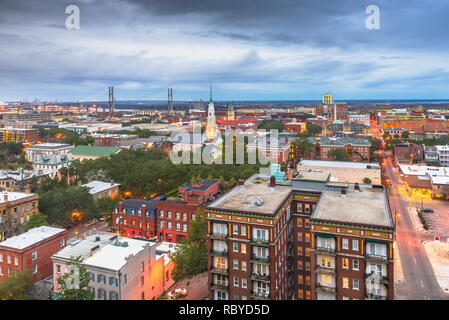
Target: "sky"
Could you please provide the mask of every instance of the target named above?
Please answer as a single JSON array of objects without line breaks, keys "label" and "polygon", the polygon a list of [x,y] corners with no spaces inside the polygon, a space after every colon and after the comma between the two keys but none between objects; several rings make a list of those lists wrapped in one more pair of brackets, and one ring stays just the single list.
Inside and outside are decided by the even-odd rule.
[{"label": "sky", "polygon": [[[167,88],[173,88],[174,100],[208,100],[209,83],[213,84],[215,100],[320,100],[323,93],[332,92],[336,100],[375,99],[447,99],[449,87],[449,0],[408,0],[250,0],[82,0],[78,1],[50,0],[0,0],[0,101],[16,101],[22,99],[57,99],[61,101],[107,101],[108,85],[114,85],[116,100],[167,100]],[[72,30],[66,29],[66,8],[71,4],[80,8],[80,29]],[[380,29],[369,30],[365,23],[369,15],[365,10],[370,4],[379,7]]]}]

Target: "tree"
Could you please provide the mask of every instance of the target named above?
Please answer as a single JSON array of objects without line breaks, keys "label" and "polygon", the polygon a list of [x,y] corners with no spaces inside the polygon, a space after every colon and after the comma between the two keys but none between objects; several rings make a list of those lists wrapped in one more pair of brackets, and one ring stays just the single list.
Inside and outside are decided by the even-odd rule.
[{"label": "tree", "polygon": [[322,127],[311,122],[306,122],[306,127],[309,134],[309,135],[314,136],[320,134],[322,130]]},{"label": "tree", "polygon": [[407,131],[403,131],[401,135],[401,137],[403,140],[407,140],[409,137],[409,132]]},{"label": "tree", "polygon": [[61,300],[94,300],[94,293],[88,290],[87,287],[90,282],[90,278],[88,273],[85,267],[82,263],[83,257],[79,256],[75,258],[71,257],[67,265],[69,271],[62,276],[57,279],[57,282],[59,286],[58,294],[61,296]]},{"label": "tree", "polygon": [[46,215],[40,212],[37,212],[31,216],[29,221],[26,225],[25,228],[25,232],[29,230],[30,229],[38,227],[47,225],[48,224]]},{"label": "tree", "polygon": [[294,141],[294,144],[299,147],[302,157],[308,157],[313,149],[313,143],[308,140],[310,139],[306,138],[299,138]]},{"label": "tree", "polygon": [[10,274],[4,278],[0,280],[0,300],[25,300],[28,298],[27,291],[32,287],[33,283],[32,276],[30,271],[15,271]]},{"label": "tree", "polygon": [[259,129],[264,129],[268,131],[272,129],[277,129],[278,131],[282,131],[284,128],[284,124],[274,120],[264,120],[260,126],[259,125]]},{"label": "tree", "polygon": [[195,218],[191,223],[188,233],[187,239],[182,241],[177,250],[172,254],[172,261],[174,262],[173,279],[177,281],[192,277],[203,272],[207,269],[207,259],[208,255],[206,238],[207,224],[206,218],[199,208]]},{"label": "tree", "polygon": [[336,161],[351,161],[350,157],[349,157],[344,149],[333,149],[328,152],[328,157],[329,157]]},{"label": "tree", "polygon": [[363,180],[363,183],[366,184],[371,184],[371,179],[367,178],[366,176]]}]

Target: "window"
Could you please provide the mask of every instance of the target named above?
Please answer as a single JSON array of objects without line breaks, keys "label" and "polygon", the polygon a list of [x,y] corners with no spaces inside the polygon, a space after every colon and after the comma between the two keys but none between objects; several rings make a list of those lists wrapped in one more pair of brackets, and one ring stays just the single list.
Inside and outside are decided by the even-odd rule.
[{"label": "window", "polygon": [[358,279],[354,279],[353,282],[353,290],[359,290],[359,281]]},{"label": "window", "polygon": [[118,279],[114,277],[109,277],[109,285],[114,287],[118,287]]},{"label": "window", "polygon": [[37,264],[33,264],[32,267],[32,274],[36,274],[38,272],[38,268]]},{"label": "window", "polygon": [[256,239],[261,240],[268,241],[268,230],[264,229],[253,228],[253,238]]},{"label": "window", "polygon": [[233,233],[234,235],[238,235],[239,233],[238,228],[239,230],[238,225],[233,225]]},{"label": "window", "polygon": [[297,241],[302,241],[302,232],[298,232],[297,235]]},{"label": "window", "polygon": [[167,214],[167,218],[170,219],[171,219],[171,211],[168,211]]},{"label": "window", "polygon": [[1,265],[0,267],[0,275],[4,275],[3,271],[3,267]]},{"label": "window", "polygon": [[349,259],[347,258],[343,258],[343,262],[342,266],[344,269],[348,269],[349,267]]},{"label": "window", "polygon": [[352,240],[352,250],[357,251],[359,250],[359,240]]},{"label": "window", "polygon": [[350,248],[348,246],[348,239],[342,239],[342,249],[346,249]]},{"label": "window", "polygon": [[125,284],[127,283],[127,276],[125,273],[122,278],[122,283]]},{"label": "window", "polygon": [[306,299],[311,299],[311,294],[310,290],[307,290],[306,293]]},{"label": "window", "polygon": [[303,247],[298,246],[297,249],[298,247],[298,255],[303,255]]},{"label": "window", "polygon": [[247,288],[247,279],[246,278],[242,278],[242,283],[241,287],[243,288]]},{"label": "window", "polygon": [[298,298],[303,298],[303,290],[302,289],[298,289]]},{"label": "window", "polygon": [[310,276],[306,276],[306,285],[310,286],[311,279]]},{"label": "window", "polygon": [[213,234],[223,235],[227,235],[228,234],[227,225],[222,223],[213,223]]},{"label": "window", "polygon": [[183,224],[183,232],[187,232],[187,224]]},{"label": "window", "polygon": [[238,244],[239,243],[235,242],[233,244],[233,252],[237,252],[238,254]]},{"label": "window", "polygon": [[160,228],[163,229],[164,227],[164,221],[160,221]]},{"label": "window", "polygon": [[118,300],[118,294],[117,292],[111,291],[109,294],[110,297],[108,298],[111,300]]},{"label": "window", "polygon": [[0,262],[3,262],[3,254],[0,254]]},{"label": "window", "polygon": [[161,210],[159,216],[161,217],[159,218],[164,218],[164,212],[165,211]]},{"label": "window", "polygon": [[306,271],[310,271],[310,262],[306,262],[306,269],[305,267]]},{"label": "window", "polygon": [[7,263],[10,264],[11,264],[11,256],[9,255],[7,255]]},{"label": "window", "polygon": [[36,260],[37,258],[37,251],[33,251],[35,252],[32,252],[32,260]]},{"label": "window", "polygon": [[65,243],[65,239],[63,238],[61,238],[60,241],[60,246],[61,248],[64,247]]},{"label": "window", "polygon": [[302,284],[303,282],[303,276],[302,275],[298,275],[298,284]]},{"label": "window", "polygon": [[61,273],[61,265],[56,265],[56,269],[57,273]]},{"label": "window", "polygon": [[310,242],[310,233],[305,233],[305,240],[306,242]]},{"label": "window", "polygon": [[171,225],[172,226],[170,221],[168,222],[167,223],[167,229],[171,229]]},{"label": "window", "polygon": [[[302,211],[303,208],[301,207],[303,207],[302,203],[298,203],[297,206],[297,211],[298,213],[302,213],[303,209]],[[298,218],[298,221],[302,220],[300,219],[302,218]],[[300,226],[299,223],[298,226]]]},{"label": "window", "polygon": [[241,253],[246,253],[247,252],[246,249],[246,244],[242,243],[241,246]]},{"label": "window", "polygon": [[310,222],[308,218],[306,218],[305,221],[305,227],[309,227],[310,226]]},{"label": "window", "polygon": [[143,291],[141,294],[141,300],[145,300],[145,295]]},{"label": "window", "polygon": [[298,269],[302,270],[303,268],[303,261],[302,260],[298,260]]},{"label": "window", "polygon": [[243,271],[247,271],[247,265],[246,261],[242,261],[241,264],[241,270]]},{"label": "window", "polygon": [[353,270],[359,270],[359,261],[357,260],[353,260]]},{"label": "window", "polygon": [[180,213],[178,212],[176,212],[175,215],[176,220],[179,220],[180,218]]},{"label": "window", "polygon": [[141,265],[141,272],[144,272],[145,270],[145,262],[142,262]]},{"label": "window", "polygon": [[304,205],[304,210],[305,208],[304,212],[306,213],[310,213],[311,211],[311,204],[307,203],[305,204]]},{"label": "window", "polygon": [[215,262],[215,266],[218,268],[227,268],[227,260],[225,258],[217,257],[216,256]]},{"label": "window", "polygon": [[180,227],[181,229],[180,224],[181,223],[176,223],[176,230],[179,231],[180,231]]},{"label": "window", "polygon": [[342,283],[343,288],[349,288],[349,279],[347,277],[343,277],[342,279],[343,281],[343,285]]},{"label": "window", "polygon": [[238,266],[239,264],[238,260],[234,259],[233,262],[233,269],[238,270]]},{"label": "window", "polygon": [[18,261],[19,263],[18,259],[19,260],[17,256],[15,257],[14,258],[14,263],[17,267],[18,265]]},{"label": "window", "polygon": [[233,279],[234,281],[234,285],[235,287],[239,287],[239,278],[238,277],[234,277]]},{"label": "window", "polygon": [[187,213],[183,213],[183,220],[187,220]]},{"label": "window", "polygon": [[241,300],[247,300],[247,296],[242,295]]},{"label": "window", "polygon": [[306,247],[306,256],[310,256],[310,248]]},{"label": "window", "polygon": [[242,236],[246,236],[247,234],[246,226],[241,226],[241,234]]},{"label": "window", "polygon": [[144,276],[141,276],[141,278],[140,285],[143,286],[144,284]]}]

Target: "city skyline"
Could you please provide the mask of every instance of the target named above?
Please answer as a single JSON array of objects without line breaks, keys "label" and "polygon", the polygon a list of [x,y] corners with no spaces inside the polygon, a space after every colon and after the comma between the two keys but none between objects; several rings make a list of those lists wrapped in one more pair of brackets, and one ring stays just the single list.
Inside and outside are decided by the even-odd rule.
[{"label": "city skyline", "polygon": [[[431,8],[420,11],[423,1],[410,1],[405,4],[382,1],[375,3],[380,9],[380,30],[369,30],[364,26],[368,15],[364,11],[371,2],[331,1],[304,1],[273,3],[268,1],[248,2],[191,1],[188,6],[182,1],[99,1],[83,0],[75,3],[64,1],[51,1],[44,4],[21,1],[2,1],[0,8],[1,44],[5,54],[0,64],[4,80],[0,86],[0,101],[15,101],[23,99],[56,99],[64,101],[99,101],[107,99],[106,86],[115,85],[117,100],[166,100],[167,88],[174,88],[174,100],[207,100],[208,83],[212,80],[217,101],[234,100],[318,100],[323,92],[332,91],[337,100],[378,99],[447,99],[446,83],[449,78],[449,63],[446,58],[447,42],[441,31],[448,28],[444,1],[434,1]],[[80,30],[66,30],[66,7],[73,4],[80,8]]]}]

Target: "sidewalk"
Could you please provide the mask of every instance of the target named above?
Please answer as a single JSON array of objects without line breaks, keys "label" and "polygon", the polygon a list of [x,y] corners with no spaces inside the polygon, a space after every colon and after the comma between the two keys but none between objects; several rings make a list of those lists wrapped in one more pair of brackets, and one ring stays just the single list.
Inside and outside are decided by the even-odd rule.
[{"label": "sidewalk", "polygon": [[443,291],[449,294],[449,247],[447,243],[437,243],[433,241],[424,241],[423,245],[426,251],[434,272],[437,281]]},{"label": "sidewalk", "polygon": [[400,260],[399,250],[396,245],[394,251],[394,255],[395,259],[394,264],[394,278],[396,283],[403,283],[404,281],[404,276],[402,268],[401,259]]},{"label": "sidewalk", "polygon": [[408,207],[407,209],[415,229],[422,232],[430,233],[431,232],[424,229],[420,219],[419,218],[417,211],[415,207]]}]

